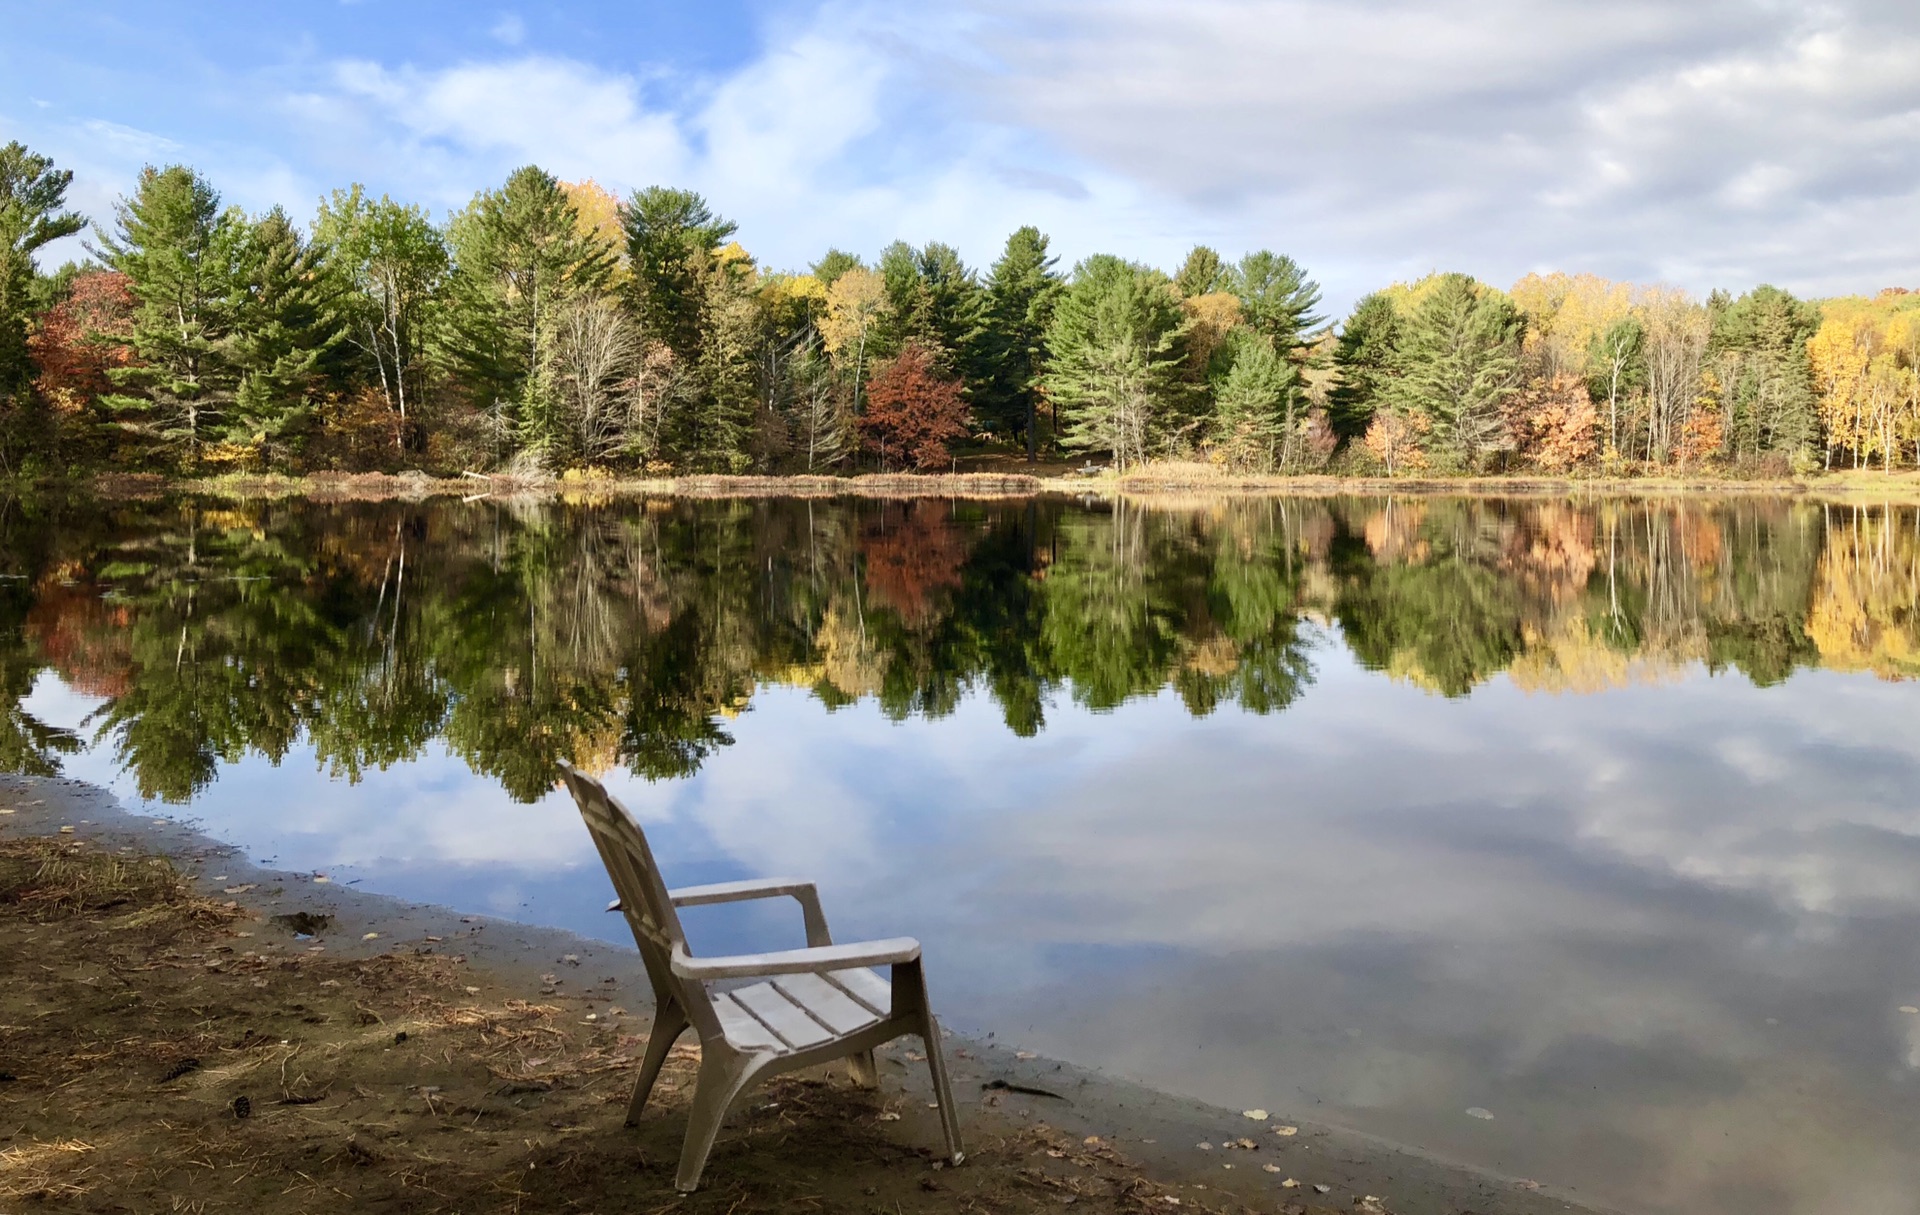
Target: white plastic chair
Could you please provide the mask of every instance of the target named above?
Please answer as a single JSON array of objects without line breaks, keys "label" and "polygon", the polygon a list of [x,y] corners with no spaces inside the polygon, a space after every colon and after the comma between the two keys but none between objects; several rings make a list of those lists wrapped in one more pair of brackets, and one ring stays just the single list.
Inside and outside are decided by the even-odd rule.
[{"label": "white plastic chair", "polygon": [[[682,1192],[695,1191],[719,1128],[731,1107],[750,1086],[777,1074],[846,1058],[857,1083],[877,1087],[873,1048],[906,1035],[920,1036],[925,1045],[948,1155],[956,1165],[964,1158],[938,1027],[928,1001],[918,941],[906,938],[833,945],[814,884],[790,879],[764,879],[667,890],[640,826],[600,783],[563,762],[560,766],[619,896],[614,908],[625,912],[657,1001],[653,1026],[627,1116],[628,1126],[637,1123],[672,1045],[687,1028],[695,1029],[701,1044],[701,1063],[675,1186]],[[808,948],[762,954],[698,958],[688,948],[677,908],[790,895],[800,904]],[[748,979],[765,981],[716,990],[714,982]],[[890,981],[867,968],[890,965]]]}]

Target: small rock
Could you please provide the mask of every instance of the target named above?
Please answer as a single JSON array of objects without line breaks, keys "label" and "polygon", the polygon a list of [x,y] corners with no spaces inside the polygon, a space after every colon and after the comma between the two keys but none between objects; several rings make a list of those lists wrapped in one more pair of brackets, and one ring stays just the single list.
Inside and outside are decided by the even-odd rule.
[{"label": "small rock", "polygon": [[235,1098],[231,1104],[232,1112],[237,1119],[246,1119],[251,1116],[252,1110],[250,1098],[244,1094]]}]

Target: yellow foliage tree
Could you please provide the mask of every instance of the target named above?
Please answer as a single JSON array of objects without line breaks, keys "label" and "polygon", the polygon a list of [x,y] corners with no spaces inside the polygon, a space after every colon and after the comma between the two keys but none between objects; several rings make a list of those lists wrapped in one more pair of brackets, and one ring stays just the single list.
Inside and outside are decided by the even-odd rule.
[{"label": "yellow foliage tree", "polygon": [[621,220],[621,205],[617,197],[589,177],[578,183],[561,182],[560,187],[577,213],[576,226],[581,235],[593,237],[615,256],[616,264],[613,279],[615,285],[623,285],[629,278],[626,235]]}]

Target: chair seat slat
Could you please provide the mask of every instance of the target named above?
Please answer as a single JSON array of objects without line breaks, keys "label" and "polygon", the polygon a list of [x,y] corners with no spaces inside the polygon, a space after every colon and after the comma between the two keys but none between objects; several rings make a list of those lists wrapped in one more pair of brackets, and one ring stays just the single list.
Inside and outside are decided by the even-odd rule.
[{"label": "chair seat slat", "polygon": [[880,1018],[876,1012],[853,999],[842,989],[820,975],[803,974],[782,977],[774,981],[774,986],[837,1034],[846,1035],[871,1025]]},{"label": "chair seat slat", "polygon": [[789,1049],[801,1049],[826,1042],[835,1036],[834,1032],[822,1024],[771,983],[758,983],[729,993],[737,1003],[751,1013]]},{"label": "chair seat slat", "polygon": [[877,1016],[887,1016],[892,1010],[892,984],[867,967],[828,971],[825,976],[855,1000],[872,1011]]}]

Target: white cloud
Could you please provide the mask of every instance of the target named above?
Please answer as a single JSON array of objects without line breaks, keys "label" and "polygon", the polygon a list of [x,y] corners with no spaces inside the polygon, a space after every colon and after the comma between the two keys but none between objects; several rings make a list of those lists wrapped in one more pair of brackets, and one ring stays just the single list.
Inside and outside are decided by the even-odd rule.
[{"label": "white cloud", "polygon": [[516,14],[505,14],[489,29],[489,36],[506,46],[519,46],[525,39],[527,30],[524,21]]}]

